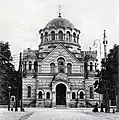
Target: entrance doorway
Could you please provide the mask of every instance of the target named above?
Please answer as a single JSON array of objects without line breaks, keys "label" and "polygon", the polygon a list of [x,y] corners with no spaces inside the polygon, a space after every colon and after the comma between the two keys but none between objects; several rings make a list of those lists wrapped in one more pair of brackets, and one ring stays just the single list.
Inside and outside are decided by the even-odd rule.
[{"label": "entrance doorway", "polygon": [[56,87],[56,105],[66,105],[66,86],[63,84],[58,84]]}]

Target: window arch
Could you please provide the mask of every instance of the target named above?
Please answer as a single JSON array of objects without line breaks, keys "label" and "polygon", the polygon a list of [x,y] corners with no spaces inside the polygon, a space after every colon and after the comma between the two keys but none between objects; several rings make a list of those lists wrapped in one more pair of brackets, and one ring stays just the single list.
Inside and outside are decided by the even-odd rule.
[{"label": "window arch", "polygon": [[61,58],[58,58],[57,62],[58,60],[58,70],[60,73],[64,73],[65,71],[65,62],[64,58],[60,57]]},{"label": "window arch", "polygon": [[59,30],[58,35],[59,40],[63,40],[63,33],[64,32],[60,31]]},{"label": "window arch", "polygon": [[97,63],[95,63],[95,70],[97,70]]},{"label": "window arch", "polygon": [[27,89],[27,98],[31,98],[31,86],[28,86]]},{"label": "window arch", "polygon": [[43,41],[43,32],[41,35],[41,44]]},{"label": "window arch", "polygon": [[34,61],[34,69],[36,73],[38,69],[38,65],[37,61]]},{"label": "window arch", "polygon": [[77,34],[77,44],[79,40],[79,34]]},{"label": "window arch", "polygon": [[66,36],[66,40],[70,41],[71,40],[71,36],[69,31],[67,31]]},{"label": "window arch", "polygon": [[55,31],[51,31],[51,40],[55,40]]},{"label": "window arch", "polygon": [[93,71],[93,64],[94,63],[90,62],[90,71]]},{"label": "window arch", "polygon": [[50,92],[47,92],[46,97],[48,99],[50,99]]},{"label": "window arch", "polygon": [[48,41],[48,32],[45,32],[45,42]]},{"label": "window arch", "polygon": [[51,73],[55,73],[55,65],[56,64],[52,63],[50,65],[50,71]]},{"label": "window arch", "polygon": [[15,102],[15,96],[11,96],[11,102]]},{"label": "window arch", "polygon": [[72,99],[75,99],[76,97],[75,92],[73,92],[72,95]]},{"label": "window arch", "polygon": [[94,94],[93,87],[90,87],[90,98],[93,99],[94,98]]},{"label": "window arch", "polygon": [[76,44],[76,33],[74,31],[73,35],[73,39]]},{"label": "window arch", "polygon": [[32,68],[32,63],[33,62],[29,61],[29,70],[33,69]]},{"label": "window arch", "polygon": [[69,63],[67,65],[67,73],[70,74],[72,73],[72,65],[73,64]]},{"label": "window arch", "polygon": [[38,96],[39,99],[42,99],[42,91],[39,91]]},{"label": "window arch", "polygon": [[80,93],[80,99],[84,99],[84,94],[82,90]]}]

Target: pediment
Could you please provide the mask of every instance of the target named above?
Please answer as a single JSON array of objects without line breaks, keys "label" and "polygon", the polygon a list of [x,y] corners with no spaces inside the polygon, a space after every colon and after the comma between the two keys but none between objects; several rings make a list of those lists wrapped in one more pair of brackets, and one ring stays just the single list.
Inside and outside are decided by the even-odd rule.
[{"label": "pediment", "polygon": [[[50,62],[54,61],[59,57],[65,57],[63,58],[67,59],[67,61],[74,61],[79,63],[80,61],[67,49],[64,45],[60,43],[55,49],[44,58],[42,62]],[[69,59],[68,60],[68,58],[69,58]]]}]

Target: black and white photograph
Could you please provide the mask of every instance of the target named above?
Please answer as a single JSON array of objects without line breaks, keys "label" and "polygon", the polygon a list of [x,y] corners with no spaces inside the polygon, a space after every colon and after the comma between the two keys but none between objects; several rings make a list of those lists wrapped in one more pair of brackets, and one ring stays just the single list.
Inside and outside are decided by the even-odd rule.
[{"label": "black and white photograph", "polygon": [[119,0],[0,0],[0,120],[119,120]]}]

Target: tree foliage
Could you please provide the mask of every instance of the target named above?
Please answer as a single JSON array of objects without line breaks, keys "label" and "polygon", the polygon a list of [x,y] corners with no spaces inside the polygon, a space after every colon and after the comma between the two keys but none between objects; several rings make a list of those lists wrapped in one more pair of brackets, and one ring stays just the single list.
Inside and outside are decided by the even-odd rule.
[{"label": "tree foliage", "polygon": [[102,68],[100,72],[99,73],[99,80],[94,82],[95,92],[96,92],[100,94],[103,94],[103,97],[105,102],[109,102],[109,99],[115,99],[116,93],[116,85],[117,81],[118,69],[117,70],[118,64],[118,60],[117,62],[118,58],[117,59],[118,46],[116,45],[114,45],[113,49],[110,49],[109,54],[107,56],[106,60],[104,59],[102,59],[101,64],[102,64]]},{"label": "tree foliage", "polygon": [[[5,104],[8,100],[8,86],[11,86],[12,88],[12,92],[15,91],[16,88],[15,87],[17,83],[17,79],[16,81],[17,75],[16,77],[17,70],[16,72],[14,66],[11,62],[11,54],[8,42],[5,43],[1,42],[0,43],[0,104]],[[15,95],[15,92],[14,93]]]},{"label": "tree foliage", "polygon": [[95,91],[101,94],[105,94],[106,92],[107,91],[109,95],[110,98],[113,94],[117,93],[114,91],[116,90],[115,87],[116,89],[117,75],[118,70],[117,67],[118,67],[117,63],[118,65],[117,60],[118,60],[117,57],[117,45],[114,45],[113,49],[110,49],[109,54],[108,54],[105,62],[105,59],[102,59],[101,64],[102,64],[102,68],[100,72],[99,73],[99,81],[95,81],[94,85],[95,89]]}]

